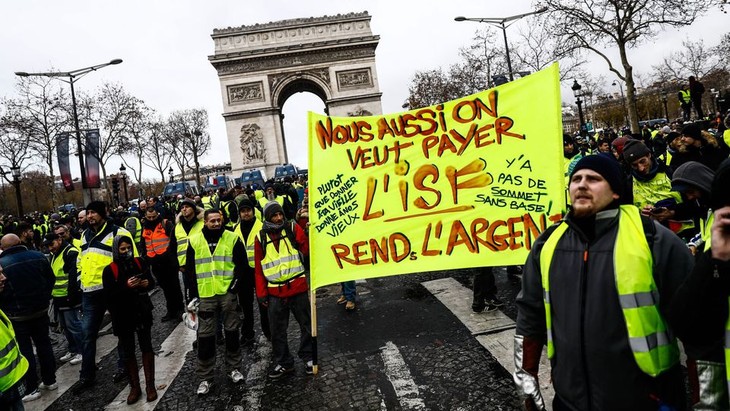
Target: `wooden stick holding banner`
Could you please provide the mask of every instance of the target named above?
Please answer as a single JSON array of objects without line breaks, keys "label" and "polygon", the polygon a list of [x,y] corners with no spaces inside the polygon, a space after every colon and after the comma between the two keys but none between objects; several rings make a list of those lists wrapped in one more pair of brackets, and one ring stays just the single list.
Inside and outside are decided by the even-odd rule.
[{"label": "wooden stick holding banner", "polygon": [[318,371],[317,344],[317,327],[316,304],[316,289],[310,286],[309,290],[310,294],[310,304],[311,326],[312,348],[313,375],[317,375]]}]

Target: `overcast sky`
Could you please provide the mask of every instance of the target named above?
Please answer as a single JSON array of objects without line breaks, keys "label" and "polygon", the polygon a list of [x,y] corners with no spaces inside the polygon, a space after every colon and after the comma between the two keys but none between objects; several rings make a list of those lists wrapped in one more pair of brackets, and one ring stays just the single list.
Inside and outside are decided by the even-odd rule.
[{"label": "overcast sky", "polygon": [[[119,2],[89,0],[27,1],[3,1],[0,8],[0,95],[12,97],[16,71],[34,72],[52,69],[68,71],[120,58],[125,62],[90,74],[77,83],[77,90],[91,91],[104,81],[119,82],[130,92],[165,116],[174,110],[203,107],[209,112],[212,149],[203,159],[204,165],[229,161],[218,76],[207,58],[214,53],[214,44],[210,36],[214,29],[295,18],[367,11],[372,15],[371,30],[381,38],[375,55],[384,113],[400,111],[408,92],[409,81],[415,71],[449,65],[457,59],[459,47],[469,44],[479,24],[453,21],[454,16],[481,17],[501,17],[530,12],[530,0],[513,0],[508,2],[461,0],[439,1],[410,0],[368,1],[248,1],[130,0]],[[662,32],[656,39],[631,52],[630,58],[638,74],[650,71],[651,65],[677,47],[686,36],[694,40],[703,38],[708,45],[716,44],[722,34],[728,31],[728,15],[715,11],[687,28]],[[306,110],[323,111],[324,104],[311,94],[301,93],[290,98],[284,106],[286,134],[290,161],[306,168]],[[614,79],[603,62],[590,54],[592,72],[605,75],[609,83]],[[523,20],[508,28],[508,35],[517,33]],[[118,161],[112,161],[108,168],[112,171],[118,169]],[[73,167],[72,171],[76,176],[78,167]]]}]

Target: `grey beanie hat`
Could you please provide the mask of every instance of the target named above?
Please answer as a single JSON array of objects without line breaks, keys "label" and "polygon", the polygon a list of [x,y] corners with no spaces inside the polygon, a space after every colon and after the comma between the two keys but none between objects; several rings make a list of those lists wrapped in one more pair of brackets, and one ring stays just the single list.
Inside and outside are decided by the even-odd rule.
[{"label": "grey beanie hat", "polygon": [[679,166],[675,171],[672,177],[672,190],[682,192],[691,187],[695,187],[701,190],[705,195],[709,195],[711,192],[712,182],[715,175],[714,171],[708,167],[696,161],[689,161]]}]

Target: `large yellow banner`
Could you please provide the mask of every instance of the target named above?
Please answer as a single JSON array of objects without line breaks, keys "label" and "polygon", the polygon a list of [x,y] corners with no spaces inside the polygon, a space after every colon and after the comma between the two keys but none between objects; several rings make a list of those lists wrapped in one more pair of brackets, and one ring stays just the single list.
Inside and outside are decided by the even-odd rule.
[{"label": "large yellow banner", "polygon": [[349,280],[448,269],[522,264],[537,236],[563,213],[565,208],[562,144],[562,130],[558,67],[555,65],[526,77],[468,97],[402,113],[365,117],[328,117],[309,112],[309,193],[311,284],[313,288]]}]

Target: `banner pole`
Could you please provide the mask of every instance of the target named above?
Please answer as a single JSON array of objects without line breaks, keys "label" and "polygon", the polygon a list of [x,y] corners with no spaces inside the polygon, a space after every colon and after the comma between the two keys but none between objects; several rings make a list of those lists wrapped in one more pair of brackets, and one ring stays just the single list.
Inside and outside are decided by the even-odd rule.
[{"label": "banner pole", "polygon": [[317,328],[316,305],[316,289],[310,287],[310,299],[311,321],[312,352],[313,372],[314,375],[317,375],[318,371],[317,341]]}]

